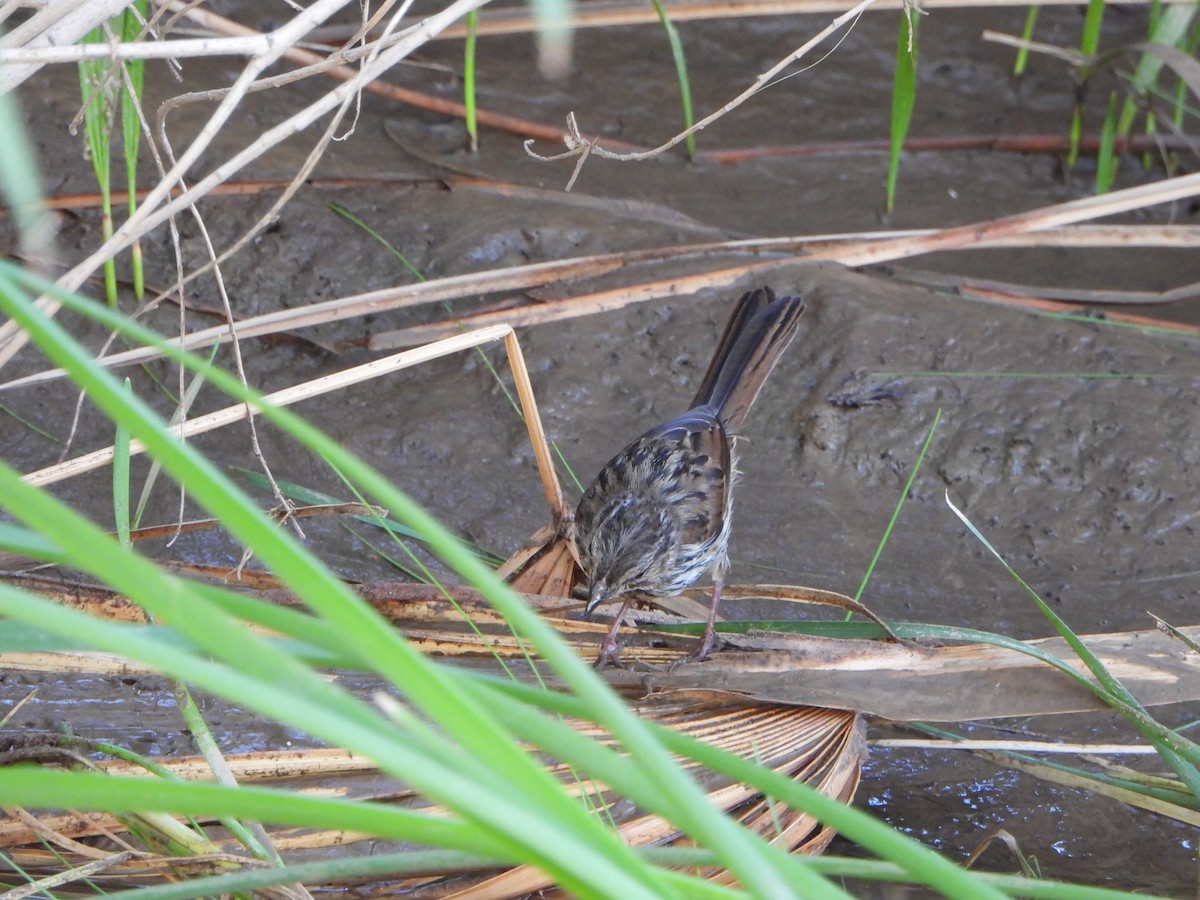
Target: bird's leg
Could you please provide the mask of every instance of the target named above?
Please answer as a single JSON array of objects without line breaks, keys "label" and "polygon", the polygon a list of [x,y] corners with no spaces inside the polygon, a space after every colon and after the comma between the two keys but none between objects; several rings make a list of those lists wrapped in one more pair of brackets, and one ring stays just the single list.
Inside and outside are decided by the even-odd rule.
[{"label": "bird's leg", "polygon": [[714,628],[723,580],[722,574],[714,574],[712,599],[705,629],[699,644],[695,651],[689,656],[698,662],[706,659],[711,652],[716,642]]},{"label": "bird's leg", "polygon": [[635,597],[628,597],[622,604],[608,632],[602,642],[599,653],[593,665],[597,668],[602,668],[607,664],[619,665],[618,659],[619,647],[616,637],[627,612],[634,601]]}]

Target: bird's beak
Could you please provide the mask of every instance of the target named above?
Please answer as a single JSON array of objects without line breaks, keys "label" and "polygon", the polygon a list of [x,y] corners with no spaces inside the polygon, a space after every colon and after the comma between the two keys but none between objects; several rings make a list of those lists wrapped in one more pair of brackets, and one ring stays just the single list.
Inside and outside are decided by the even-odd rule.
[{"label": "bird's beak", "polygon": [[589,598],[584,612],[589,616],[600,605],[608,601],[611,593],[607,585],[602,581],[594,581],[589,586]]}]

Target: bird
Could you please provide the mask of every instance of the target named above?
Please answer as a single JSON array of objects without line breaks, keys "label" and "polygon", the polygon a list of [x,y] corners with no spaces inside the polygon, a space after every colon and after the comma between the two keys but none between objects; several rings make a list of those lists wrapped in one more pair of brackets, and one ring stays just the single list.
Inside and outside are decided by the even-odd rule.
[{"label": "bird", "polygon": [[711,571],[714,584],[706,628],[692,658],[705,660],[714,647],[714,624],[728,558],[736,467],[735,438],[771,370],[794,337],[806,305],[801,297],[777,297],[768,286],[746,292],[737,302],[689,410],[650,429],[610,459],[581,497],[574,518],[574,535],[579,561],[587,579],[587,615],[606,602],[624,599],[619,612],[601,645],[595,666],[618,664],[617,634],[627,610],[636,600],[678,595]]}]

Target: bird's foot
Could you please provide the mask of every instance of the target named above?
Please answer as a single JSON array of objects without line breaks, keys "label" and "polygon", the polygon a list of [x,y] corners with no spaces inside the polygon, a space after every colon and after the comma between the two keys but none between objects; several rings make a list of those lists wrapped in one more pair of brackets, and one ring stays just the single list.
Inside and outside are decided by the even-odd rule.
[{"label": "bird's foot", "polygon": [[719,643],[711,622],[704,632],[697,647],[686,659],[689,661],[701,662],[707,659],[711,652]]},{"label": "bird's foot", "polygon": [[595,669],[602,669],[611,664],[616,667],[623,668],[622,664],[618,658],[620,647],[616,640],[614,635],[610,633],[605,638],[601,644],[600,650],[594,663]]}]

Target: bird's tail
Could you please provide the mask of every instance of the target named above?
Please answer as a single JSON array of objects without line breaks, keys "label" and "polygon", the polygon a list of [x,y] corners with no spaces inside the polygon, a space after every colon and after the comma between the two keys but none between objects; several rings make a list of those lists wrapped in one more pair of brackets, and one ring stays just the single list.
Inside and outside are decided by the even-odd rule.
[{"label": "bird's tail", "polygon": [[800,297],[776,297],[770,288],[765,287],[745,293],[738,301],[723,334],[693,403],[693,407],[710,404],[717,408],[719,417],[726,427],[735,431],[741,426],[770,372],[797,332],[799,319],[806,306]]}]

